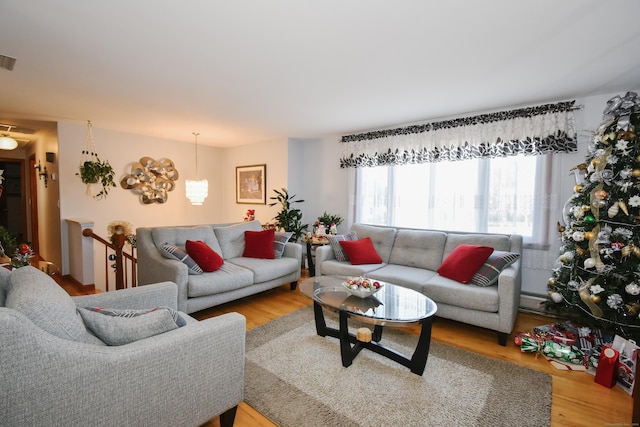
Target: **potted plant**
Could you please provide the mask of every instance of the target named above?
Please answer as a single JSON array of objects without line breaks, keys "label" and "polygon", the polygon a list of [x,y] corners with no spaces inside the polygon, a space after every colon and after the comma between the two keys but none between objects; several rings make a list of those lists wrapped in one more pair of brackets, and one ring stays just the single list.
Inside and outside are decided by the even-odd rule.
[{"label": "potted plant", "polygon": [[114,181],[115,173],[108,161],[101,161],[98,157],[97,159],[83,162],[78,173],[75,174],[80,177],[83,183],[90,187],[91,184],[101,184],[102,188],[93,198],[99,199],[104,198],[108,195],[109,187],[117,187]]},{"label": "potted plant", "polygon": [[301,199],[295,200],[295,195],[289,195],[287,189],[282,188],[281,191],[275,190],[276,196],[269,198],[275,201],[267,206],[273,207],[278,204],[281,204],[281,209],[274,218],[277,222],[280,228],[293,233],[291,240],[293,242],[297,242],[308,227],[308,224],[302,224],[301,220],[302,216],[301,210],[292,207],[292,204],[305,202]]},{"label": "potted plant", "polygon": [[325,211],[322,215],[318,217],[318,221],[319,223],[324,225],[327,230],[328,230],[333,226],[337,227],[339,225],[344,221],[340,215],[329,214]]},{"label": "potted plant", "polygon": [[0,263],[5,263],[10,262],[10,260],[15,253],[18,247],[18,236],[3,226],[0,226]]}]

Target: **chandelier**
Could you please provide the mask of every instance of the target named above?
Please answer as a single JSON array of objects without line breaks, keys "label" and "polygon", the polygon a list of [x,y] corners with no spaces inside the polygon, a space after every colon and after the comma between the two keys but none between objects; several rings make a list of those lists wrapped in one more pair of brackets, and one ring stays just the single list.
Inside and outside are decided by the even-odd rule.
[{"label": "chandelier", "polygon": [[199,134],[198,132],[192,132],[195,137],[195,172],[196,180],[185,180],[186,192],[186,197],[188,198],[192,205],[198,206],[202,205],[204,201],[208,195],[208,179],[197,180],[198,174],[197,167],[198,163],[197,146],[197,138]]}]

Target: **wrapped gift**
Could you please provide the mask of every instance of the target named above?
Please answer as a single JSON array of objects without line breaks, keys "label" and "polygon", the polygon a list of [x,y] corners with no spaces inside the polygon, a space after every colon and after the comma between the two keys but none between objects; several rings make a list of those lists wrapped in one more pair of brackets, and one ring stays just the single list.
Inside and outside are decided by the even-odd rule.
[{"label": "wrapped gift", "polygon": [[577,365],[584,365],[584,354],[578,347],[571,345],[561,344],[549,339],[541,340],[531,337],[522,336],[521,352],[539,352],[546,357]]},{"label": "wrapped gift", "polygon": [[595,382],[609,388],[613,387],[616,382],[617,365],[620,352],[610,347],[605,347],[601,353],[597,367],[595,377]]},{"label": "wrapped gift", "polygon": [[515,335],[514,336],[514,341],[515,345],[519,346],[523,345],[522,344],[523,337],[531,338],[535,338],[534,334],[532,332],[522,331],[516,331]]},{"label": "wrapped gift", "polygon": [[617,371],[617,385],[624,389],[630,396],[633,392],[633,388],[635,380],[636,370],[636,353],[639,348],[634,341],[625,339],[623,337],[616,335],[611,346],[611,348],[619,352],[618,360],[616,365]]},{"label": "wrapped gift", "polygon": [[557,343],[568,345],[576,345],[578,341],[578,329],[572,325],[569,321],[562,323],[556,323],[538,326],[534,328],[534,333],[546,339],[549,339]]},{"label": "wrapped gift", "polygon": [[592,348],[597,347],[602,348],[603,345],[611,342],[611,338],[607,341],[603,335],[601,330],[597,329],[593,330],[587,327],[578,328],[578,347],[584,352],[590,352]]}]

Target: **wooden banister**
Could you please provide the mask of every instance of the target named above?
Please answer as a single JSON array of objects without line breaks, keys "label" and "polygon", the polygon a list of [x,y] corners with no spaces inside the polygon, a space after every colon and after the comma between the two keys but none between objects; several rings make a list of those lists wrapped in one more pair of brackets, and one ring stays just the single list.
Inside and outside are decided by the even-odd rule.
[{"label": "wooden banister", "polygon": [[125,234],[114,234],[112,237],[112,243],[94,233],[92,229],[85,229],[81,232],[83,236],[92,238],[105,246],[105,268],[106,290],[107,292],[109,289],[108,269],[109,263],[108,249],[112,249],[115,253],[115,272],[116,290],[128,287],[128,280],[125,279],[125,272],[128,264],[127,261],[131,262],[131,276],[132,288],[137,285],[137,273],[136,268],[137,262],[133,246],[130,254],[124,251],[123,248],[127,240]]}]

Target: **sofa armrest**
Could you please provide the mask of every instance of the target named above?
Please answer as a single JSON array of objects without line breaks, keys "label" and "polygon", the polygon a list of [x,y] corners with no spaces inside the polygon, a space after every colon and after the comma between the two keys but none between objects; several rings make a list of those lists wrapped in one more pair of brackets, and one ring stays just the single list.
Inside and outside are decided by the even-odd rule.
[{"label": "sofa armrest", "polygon": [[168,259],[161,254],[154,242],[150,228],[136,228],[137,238],[137,264],[138,284],[139,286],[168,281],[175,283],[178,287],[178,309],[186,313],[187,303],[187,293],[188,269],[185,264],[177,260]]},{"label": "sofa armrest", "polygon": [[154,243],[152,235],[151,228],[138,228],[137,231],[138,284],[144,285],[166,281],[170,281],[175,283],[179,286],[186,285],[188,278],[188,269],[186,265],[178,260],[170,259],[164,257]]},{"label": "sofa armrest", "polygon": [[511,333],[514,325],[520,303],[521,285],[521,260],[519,260],[502,271],[498,278],[499,310],[499,321],[498,332]]},{"label": "sofa armrest", "polygon": [[176,284],[172,282],[163,282],[159,283],[140,287],[118,290],[110,292],[90,295],[73,297],[74,303],[79,307],[85,307],[89,306],[119,309],[147,309],[164,306],[178,310],[178,289]]},{"label": "sofa armrest", "polygon": [[315,253],[315,268],[316,276],[322,276],[322,262],[330,260],[336,260],[335,255],[333,250],[330,245],[323,245],[325,246],[320,246],[316,248]]},{"label": "sofa armrest", "polygon": [[285,248],[282,256],[284,257],[288,257],[296,259],[301,263],[302,257],[302,246],[298,243],[290,242],[285,243]]},{"label": "sofa armrest", "polygon": [[3,385],[0,389],[0,408],[6,425],[152,425],[156,426],[200,425],[233,407],[243,400],[246,320],[242,315],[235,313],[226,314],[129,344],[116,347],[104,347],[69,341],[55,337],[34,326],[26,317],[13,310],[0,308],[0,356],[4,362],[0,366],[0,376]]}]

